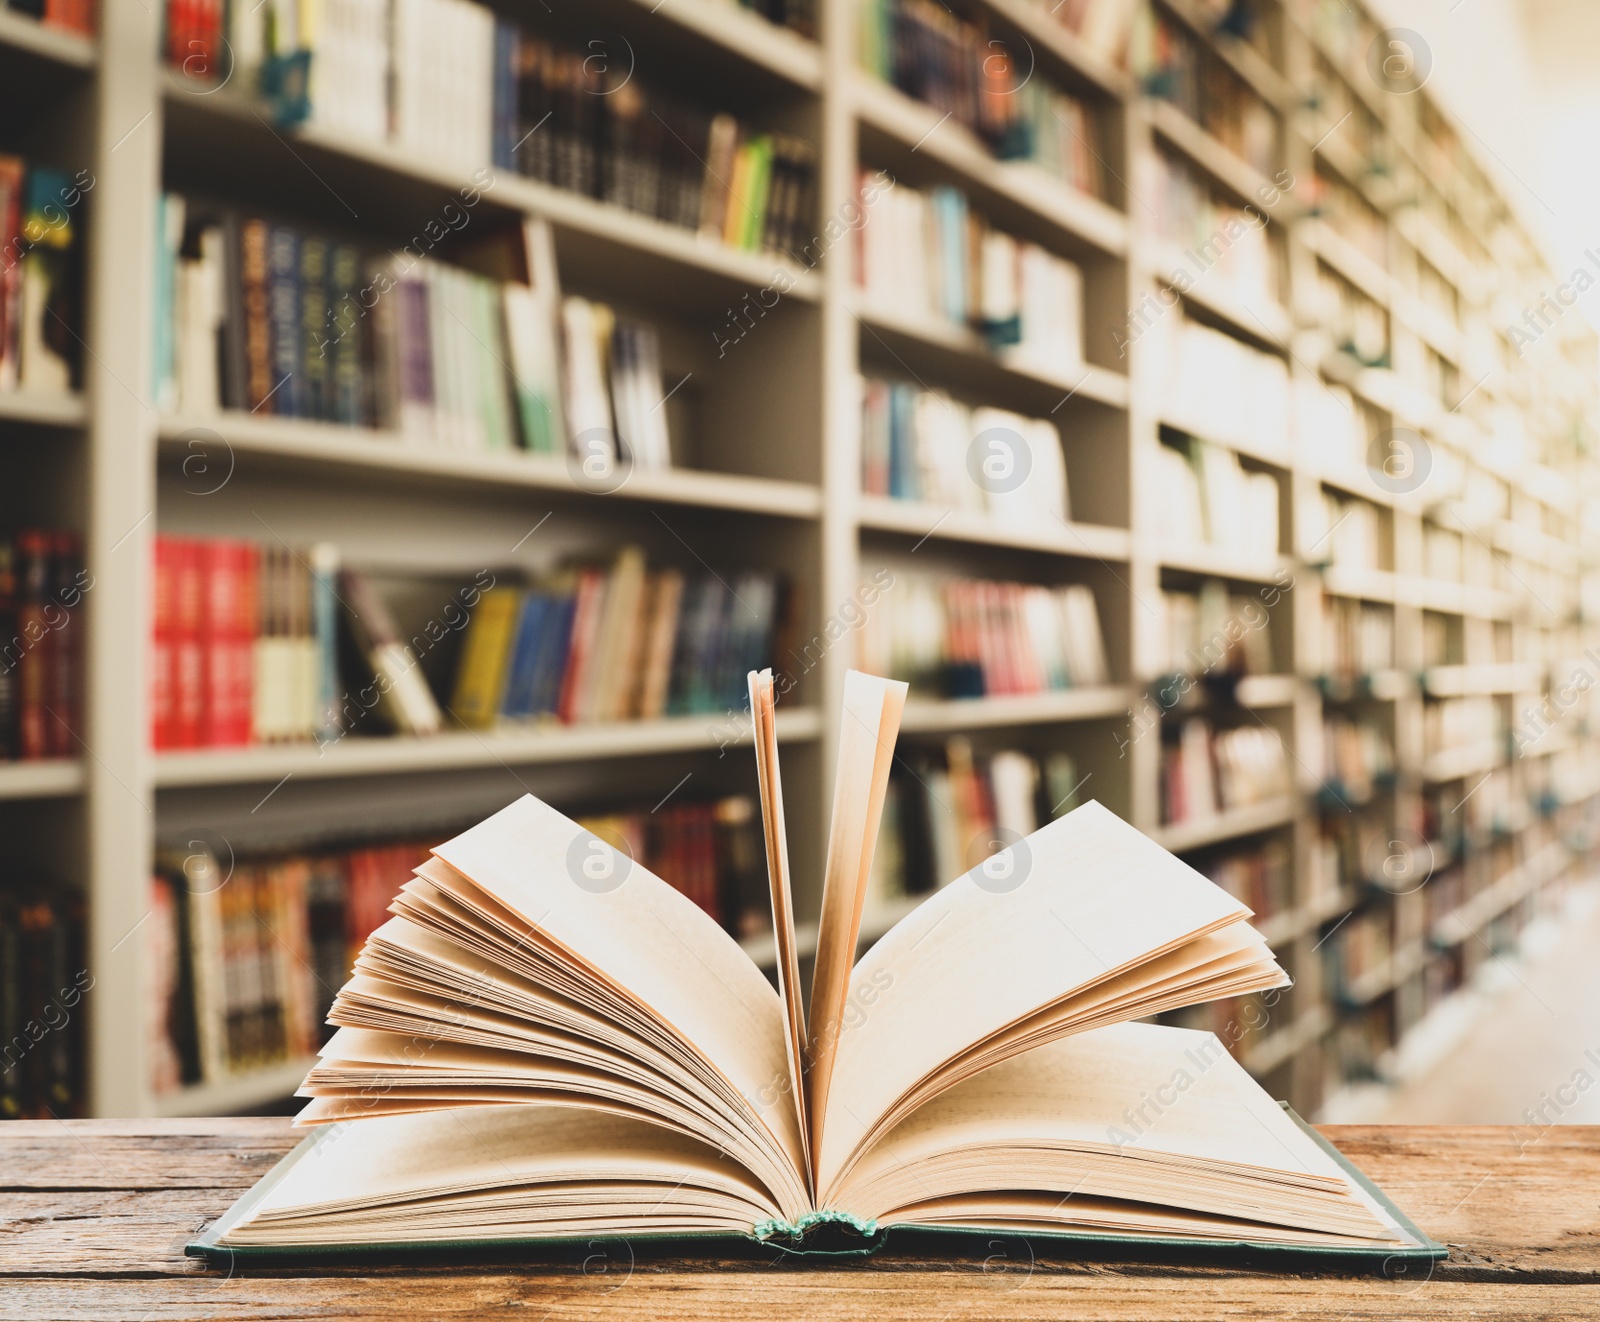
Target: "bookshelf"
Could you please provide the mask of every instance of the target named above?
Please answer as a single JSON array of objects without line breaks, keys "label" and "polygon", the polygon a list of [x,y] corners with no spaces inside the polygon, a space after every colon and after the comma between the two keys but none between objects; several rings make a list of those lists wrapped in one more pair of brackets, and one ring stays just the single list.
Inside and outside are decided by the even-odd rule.
[{"label": "bookshelf", "polygon": [[[90,1111],[109,1116],[243,1110],[288,1093],[304,1061],[157,1097],[145,1086],[144,887],[154,843],[188,831],[221,833],[241,847],[309,832],[470,820],[531,787],[562,805],[698,782],[748,788],[738,724],[700,718],[420,738],[153,753],[146,744],[151,539],[158,531],[211,535],[264,524],[288,542],[337,539],[362,563],[452,573],[519,561],[509,549],[532,527],[564,548],[646,541],[691,562],[737,543],[800,589],[799,646],[820,640],[868,565],[1095,588],[1112,668],[1110,684],[1028,696],[912,701],[904,715],[907,740],[931,746],[953,735],[1071,750],[1091,793],[1197,865],[1276,841],[1292,858],[1289,902],[1261,922],[1298,984],[1265,1032],[1244,1045],[1246,1064],[1305,1114],[1337,1114],[1350,1087],[1392,1071],[1406,1041],[1494,951],[1510,949],[1519,919],[1590,862],[1600,792],[1594,730],[1581,710],[1520,750],[1510,734],[1596,643],[1595,340],[1569,317],[1523,359],[1505,328],[1551,277],[1527,225],[1428,97],[1388,94],[1365,73],[1362,51],[1380,24],[1300,0],[1265,0],[1251,41],[1218,33],[1192,0],[1150,1],[1275,117],[1275,164],[1295,177],[1266,221],[1283,266],[1274,298],[1194,273],[1191,252],[1157,233],[1134,166],[1158,150],[1234,204],[1259,198],[1268,176],[1030,0],[970,0],[964,11],[1031,45],[1045,74],[1092,105],[1105,124],[1106,198],[1090,198],[1029,164],[1000,161],[957,123],[858,70],[853,5],[823,0],[815,42],[715,0],[608,0],[597,19],[628,35],[640,62],[803,134],[818,151],[817,226],[852,203],[859,163],[918,188],[955,184],[1000,228],[1079,262],[1084,274],[1086,363],[1054,372],[1004,361],[968,330],[868,305],[855,284],[849,242],[807,269],[497,170],[472,223],[549,220],[564,287],[669,321],[717,410],[694,467],[634,476],[608,496],[582,489],[559,459],[421,448],[379,431],[250,416],[159,416],[148,390],[155,205],[162,188],[187,189],[400,243],[473,176],[472,162],[441,163],[320,129],[278,130],[242,87],[202,88],[131,52],[157,51],[160,6],[104,5],[98,40],[66,36],[0,10],[0,85],[61,87],[55,125],[32,118],[1,150],[42,150],[95,173],[87,248],[89,381],[81,399],[0,394],[0,460],[61,504],[89,545],[87,725],[81,759],[0,766],[0,822],[90,902]],[[1144,474],[1163,433],[1162,383],[1141,335],[1119,350],[1131,313],[1158,293],[1185,317],[1281,359],[1296,391],[1348,390],[1352,428],[1409,429],[1425,440],[1436,481],[1413,492],[1376,481],[1364,460],[1370,436],[1343,448],[1299,428],[1270,450],[1221,441],[1281,486],[1281,554],[1269,559],[1164,540],[1167,512]],[[1055,420],[1065,440],[1074,519],[1041,530],[860,492],[855,379],[863,371],[947,387],[963,399]],[[1151,602],[1211,582],[1272,605],[1275,665],[1240,682],[1222,719],[1280,730],[1290,771],[1280,796],[1171,826],[1160,820],[1161,731],[1186,712],[1142,720],[1161,670]],[[838,709],[849,638],[820,647],[779,715],[800,919],[814,922]],[[1362,861],[1312,885],[1340,832],[1439,839],[1442,877],[1406,894],[1383,890]],[[1369,722],[1392,744],[1394,766],[1358,804],[1324,792],[1320,744],[1327,716]],[[1386,665],[1332,673],[1318,633],[1323,594],[1385,612],[1394,640]],[[1377,509],[1377,563],[1331,563],[1313,512],[1326,491]],[[1495,704],[1500,734],[1435,748],[1424,737],[1433,705],[1462,698]],[[1328,281],[1365,300],[1383,329],[1384,361],[1356,358],[1320,294]],[[1319,171],[1379,216],[1385,262],[1318,212]],[[790,287],[772,314],[719,361],[712,336],[733,304],[782,273]],[[1389,926],[1388,953],[1341,986],[1339,928],[1353,912]],[[197,445],[229,471],[224,491],[197,497],[174,476]],[[1430,527],[1460,538],[1460,566],[1450,579],[1429,573]],[[1481,777],[1520,812],[1466,822]],[[899,902],[868,914],[869,937],[904,915]],[[1523,450],[1501,443],[1509,419],[1521,419]],[[1466,497],[1486,488],[1495,508],[1481,517]],[[498,5],[536,27],[540,10]]]}]

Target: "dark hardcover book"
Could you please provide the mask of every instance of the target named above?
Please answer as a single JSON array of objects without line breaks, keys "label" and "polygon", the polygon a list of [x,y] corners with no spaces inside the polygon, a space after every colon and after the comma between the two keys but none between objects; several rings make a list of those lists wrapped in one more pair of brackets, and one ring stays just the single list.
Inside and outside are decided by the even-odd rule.
[{"label": "dark hardcover book", "polygon": [[289,226],[273,225],[268,228],[268,268],[267,295],[272,393],[270,411],[277,416],[299,418],[306,417],[300,304],[299,235]]},{"label": "dark hardcover book", "polygon": [[8,540],[0,540],[0,762],[18,757],[18,667],[25,644],[19,629],[15,554],[13,544]]},{"label": "dark hardcover book", "polygon": [[519,135],[517,131],[517,81],[519,66],[519,34],[516,26],[498,17],[495,22],[492,64],[493,85],[491,159],[496,168],[516,169],[515,144]]},{"label": "dark hardcover book", "polygon": [[300,357],[298,401],[301,409],[297,416],[320,420],[332,420],[331,376],[333,347],[329,342],[330,305],[329,294],[328,243],[321,235],[305,234],[298,243],[298,288],[300,315],[299,353]]},{"label": "dark hardcover book", "polygon": [[0,1119],[20,1118],[23,1113],[23,1061],[29,1041],[23,1031],[22,946],[18,907],[15,897],[0,889]]},{"label": "dark hardcover book", "polygon": [[273,323],[269,303],[269,225],[261,219],[247,219],[238,224],[239,284],[242,305],[245,387],[242,406],[252,412],[262,409],[272,397],[274,385]]},{"label": "dark hardcover book", "polygon": [[360,425],[370,421],[371,411],[367,403],[364,364],[367,358],[364,337],[366,322],[360,302],[361,257],[355,246],[335,242],[329,246],[329,285],[331,353],[331,420],[346,425]]}]

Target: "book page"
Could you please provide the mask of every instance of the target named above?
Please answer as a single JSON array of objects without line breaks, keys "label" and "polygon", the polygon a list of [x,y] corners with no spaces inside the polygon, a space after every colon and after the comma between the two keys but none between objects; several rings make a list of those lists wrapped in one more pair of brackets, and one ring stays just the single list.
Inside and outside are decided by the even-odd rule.
[{"label": "book page", "polygon": [[[1060,1195],[1058,1216],[1070,1221],[1076,1196],[1119,1199],[1368,1240],[1395,1240],[1398,1228],[1327,1153],[1300,1129],[1209,1032],[1126,1022],[1062,1040],[996,1065],[938,1096],[873,1144],[838,1191],[840,1208],[893,1222],[898,1204],[912,1205],[967,1194],[987,1194],[998,1205],[1007,1190],[1052,1191]],[[1018,1212],[1039,1217],[1038,1202],[1029,1199]]]},{"label": "book page", "polygon": [[806,1083],[813,1161],[827,1112],[830,1083],[844,1021],[848,989],[894,749],[908,685],[847,670],[809,1022]]},{"label": "book page", "polygon": [[910,1088],[975,1045],[1096,981],[1122,976],[1136,984],[1138,966],[1192,938],[1249,916],[1243,905],[1098,803],[1090,801],[939,890],[866,953],[850,977],[852,1003],[858,1007],[839,1032],[834,1091],[820,1136],[818,1197],[828,1207],[829,1190],[874,1125]]},{"label": "book page", "polygon": [[719,1229],[743,1232],[778,1211],[759,1187],[713,1148],[653,1124],[583,1108],[517,1105],[377,1118],[328,1130],[270,1187],[257,1205],[222,1237],[224,1243],[380,1243],[443,1238],[484,1239],[571,1233]]},{"label": "book page", "polygon": [[809,1120],[806,1109],[803,1055],[806,1029],[800,982],[776,731],[775,701],[771,669],[748,675],[762,815],[771,892],[780,997],[784,1005],[790,1092],[800,1136],[804,1171],[810,1189],[811,1167]]},{"label": "book page", "polygon": [[798,1126],[792,1107],[779,1104],[788,1075],[783,1008],[773,988],[735,941],[694,902],[552,808],[529,794],[432,852],[538,931],[542,936],[670,1028],[733,1086],[792,1162],[796,1180],[804,1170]]}]

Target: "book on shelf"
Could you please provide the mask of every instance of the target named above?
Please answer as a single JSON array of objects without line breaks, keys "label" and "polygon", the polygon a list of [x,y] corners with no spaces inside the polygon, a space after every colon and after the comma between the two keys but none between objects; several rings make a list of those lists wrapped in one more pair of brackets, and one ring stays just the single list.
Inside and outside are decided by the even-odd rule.
[{"label": "book on shelf", "polygon": [[85,910],[81,897],[47,881],[11,878],[0,882],[0,1119],[60,1119],[86,1113],[84,997],[93,990],[95,979],[84,963]]},{"label": "book on shelf", "polygon": [[[270,852],[243,859],[199,841],[158,852],[152,882],[146,938],[151,982],[150,1089],[162,1095],[190,1084],[219,1082],[311,1055],[333,1030],[328,1020],[336,991],[350,976],[366,938],[383,924],[400,887],[427,855],[427,845],[406,839],[359,845]],[[735,935],[754,936],[768,929],[762,844],[754,800],[745,794],[669,805],[652,814],[648,805],[579,816],[581,827],[682,892]]]},{"label": "book on shelf", "polygon": [[[931,1256],[983,1252],[994,1232],[1341,1252],[1374,1260],[1443,1254],[1338,1153],[1269,1098],[1208,1034],[1126,1021],[1202,1001],[1282,986],[1288,981],[1239,903],[1094,802],[1082,805],[938,890],[852,967],[905,686],[853,672],[848,677],[810,1008],[802,1008],[770,674],[749,676],[777,950],[778,989],[694,902],[530,794],[432,852],[394,902],[395,916],[370,939],[332,1013],[340,1025],[308,1076],[300,1122],[316,1131],[188,1248],[197,1255],[553,1243],[601,1234],[866,1251],[903,1238]],[[1178,1105],[1132,1120],[1131,1101],[1181,1075],[1191,1082]]]},{"label": "book on shelf", "polygon": [[[970,131],[993,154],[1003,160],[1028,162],[1093,197],[1105,192],[1105,168],[1098,107],[1093,102],[1065,91],[1044,75],[1029,42],[992,31],[982,19],[968,20],[929,0],[863,0],[857,7],[858,58],[862,68]],[[1079,25],[1089,26],[1097,43],[1113,40],[1114,19],[1086,24],[1088,14],[1080,14]],[[1118,5],[1098,4],[1091,8],[1110,11]]]},{"label": "book on shelf", "polygon": [[66,395],[82,385],[82,334],[81,206],[94,181],[86,170],[74,173],[0,154],[0,350],[0,391],[20,389],[47,395]]},{"label": "book on shelf", "polygon": [[83,635],[82,606],[93,581],[84,568],[80,538],[65,530],[27,529],[10,538],[0,538],[0,761],[77,757],[81,755]]},{"label": "book on shelf", "polygon": [[1282,298],[1282,239],[1269,224],[1269,209],[1296,183],[1293,174],[1285,170],[1273,175],[1266,198],[1254,199],[1248,207],[1235,204],[1186,161],[1159,143],[1137,156],[1132,187],[1148,211],[1150,232],[1170,249],[1172,270],[1164,274],[1180,292],[1218,293],[1264,309],[1279,310]]},{"label": "book on shelf", "polygon": [[[323,0],[314,10],[283,0],[261,5],[201,6],[194,0],[168,0],[168,64],[202,80],[223,77],[269,96],[277,118],[470,171],[490,165],[715,238],[733,249],[799,255],[813,235],[815,150],[795,134],[763,130],[651,86],[637,70],[638,55],[624,37],[602,35],[583,41],[537,37],[475,0]],[[810,5],[771,3],[752,7],[794,27],[809,28]]]},{"label": "book on shelf", "polygon": [[1067,380],[1083,364],[1083,275],[1074,263],[995,228],[969,208],[963,192],[947,185],[920,192],[901,182],[886,190],[877,186],[877,174],[864,170],[858,175],[863,219],[857,238],[857,280],[868,308],[915,322],[969,329],[981,335],[992,350],[1007,364]]},{"label": "book on shelf", "polygon": [[221,539],[197,539],[158,534],[154,540],[151,676],[151,742],[154,749],[214,747],[324,738],[339,730],[337,606],[337,551],[329,546],[312,547],[305,556],[282,546]]},{"label": "book on shelf", "polygon": [[1230,593],[1220,580],[1206,579],[1198,591],[1163,591],[1157,619],[1160,630],[1157,654],[1163,676],[1230,676],[1265,675],[1274,673],[1269,610],[1260,596]]},{"label": "book on shelf", "polygon": [[782,651],[781,638],[788,625],[790,593],[780,575],[754,570],[724,576],[650,568],[638,547],[624,547],[610,564],[587,563],[556,571],[526,587],[496,586],[485,593],[468,625],[449,710],[467,728],[486,729],[505,724],[552,722],[578,724],[724,712],[742,707],[741,677],[754,664],[769,665]]},{"label": "book on shelf", "polygon": [[1270,726],[1254,725],[1217,729],[1204,717],[1189,717],[1177,722],[1163,743],[1161,769],[1161,811],[1164,826],[1210,821],[1221,813],[1257,805],[1282,796],[1292,791],[1285,747],[1280,733]]},{"label": "book on shelf", "polygon": [[1153,452],[1149,474],[1156,508],[1163,512],[1162,541],[1174,550],[1208,545],[1267,569],[1275,564],[1280,553],[1280,483],[1271,473],[1246,468],[1235,451],[1197,438],[1167,431]]},{"label": "book on shelf", "polygon": [[1070,519],[1067,469],[1057,426],[1047,418],[1030,418],[1002,409],[968,406],[939,391],[875,378],[861,382],[862,492],[984,514],[1009,528],[1035,528],[1047,534],[1058,530]]},{"label": "book on shelf", "polygon": [[149,1062],[151,1090],[159,1094],[197,1083],[214,1083],[311,1055],[329,1033],[325,1023],[336,989],[343,984],[366,937],[383,922],[388,904],[428,850],[422,843],[403,841],[340,849],[270,853],[246,859],[196,839],[158,852],[150,881],[150,917],[145,934],[150,982]]},{"label": "book on shelf", "polygon": [[1174,307],[1153,323],[1140,344],[1148,347],[1149,379],[1160,382],[1158,411],[1161,421],[1173,429],[1287,463],[1289,455],[1290,419],[1290,377],[1285,360],[1184,316],[1181,307]]},{"label": "book on shelf", "polygon": [[1037,756],[1015,749],[976,752],[968,739],[957,736],[940,747],[916,747],[899,754],[886,790],[882,821],[868,885],[867,911],[883,911],[904,899],[930,892],[1078,806],[1082,782],[1071,754],[1058,750]]},{"label": "book on shelf", "polygon": [[614,313],[607,305],[560,293],[549,226],[538,220],[524,224],[520,245],[500,245],[520,278],[498,280],[406,250],[381,257],[317,232],[218,209],[168,193],[160,203],[155,330],[156,396],[162,408],[201,421],[222,410],[384,429],[406,442],[472,452],[515,450],[571,454],[588,478],[600,480],[622,467],[651,471],[671,466],[671,444],[657,328]]},{"label": "book on shelf", "polygon": [[[1278,118],[1268,103],[1214,51],[1187,30],[1179,20],[1154,5],[1139,6],[1129,44],[1129,68],[1147,93],[1169,103],[1261,175],[1271,175],[1277,162]],[[1249,10],[1247,5],[1231,5],[1231,11]]]},{"label": "book on shelf", "polygon": [[1048,586],[969,579],[942,579],[922,574],[895,574],[891,589],[875,594],[857,637],[859,663],[910,683],[920,695],[954,698],[1038,694],[1109,683],[1109,671],[1094,593],[1087,585]]},{"label": "book on shelf", "polygon": [[95,29],[95,0],[9,0],[8,10],[39,19],[43,24],[92,37]]}]

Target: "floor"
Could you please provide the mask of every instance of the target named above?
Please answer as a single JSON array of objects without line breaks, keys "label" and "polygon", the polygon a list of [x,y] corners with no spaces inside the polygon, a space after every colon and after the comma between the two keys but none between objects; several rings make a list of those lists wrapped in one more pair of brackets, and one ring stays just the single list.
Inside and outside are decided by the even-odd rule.
[{"label": "floor", "polygon": [[1527,1127],[1532,1134],[1551,1124],[1600,1123],[1600,894],[1592,886],[1573,895],[1562,913],[1531,928],[1519,959],[1490,965],[1489,985],[1473,1026],[1429,1068],[1424,1069],[1394,1093],[1374,1118],[1382,1123],[1509,1124]]}]

